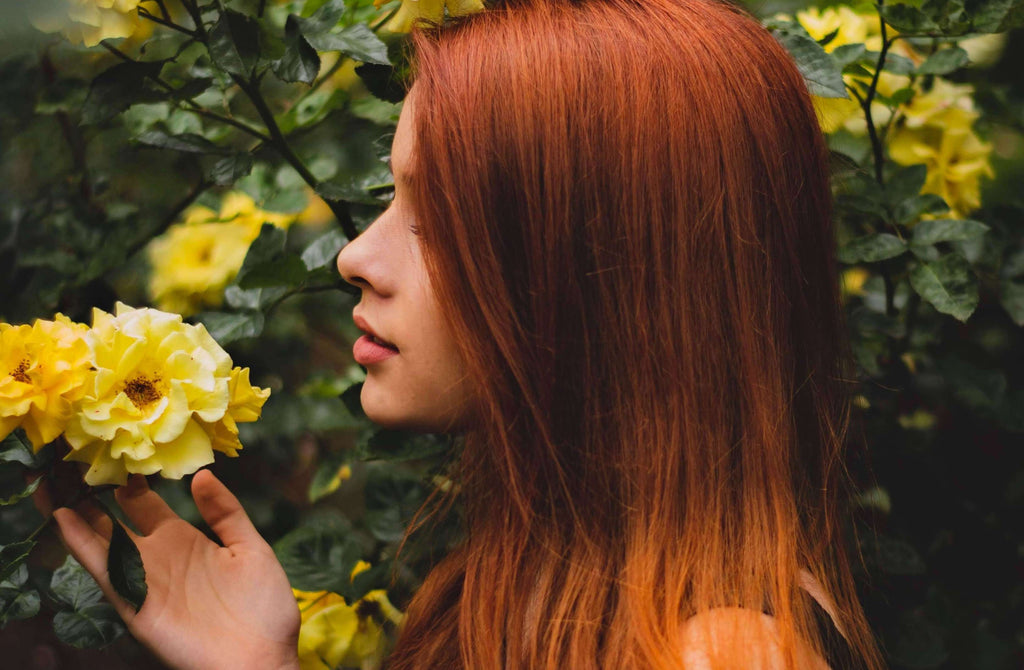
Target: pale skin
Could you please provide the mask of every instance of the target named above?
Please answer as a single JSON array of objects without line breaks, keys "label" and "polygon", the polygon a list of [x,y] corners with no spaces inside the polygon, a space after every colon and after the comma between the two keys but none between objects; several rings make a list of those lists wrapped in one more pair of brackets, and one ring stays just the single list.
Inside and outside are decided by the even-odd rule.
[{"label": "pale skin", "polygon": [[[148,596],[138,612],[114,592],[106,568],[111,529],[109,517],[94,508],[58,509],[53,513],[61,537],[74,557],[92,574],[133,635],[169,667],[184,670],[296,670],[299,613],[283,569],[234,496],[211,472],[199,471],[192,480],[191,491],[201,515],[220,540],[220,545],[177,516],[139,475],[116,491],[116,499],[139,534],[131,533],[145,565]],[[405,183],[413,146],[411,127],[415,86],[402,112],[392,150],[392,166],[396,176],[396,196],[390,208],[338,257],[338,269],[344,279],[362,290],[356,311],[379,337],[397,346],[398,355],[368,366],[361,400],[369,417],[382,425],[437,432],[456,429],[463,420],[468,396],[462,362],[446,330],[426,272]],[[740,646],[765,651],[742,670],[781,670],[785,667],[773,618],[757,612],[722,608],[694,617],[685,623],[678,639],[687,670],[708,670],[716,648]],[[815,670],[829,670],[823,659],[807,651],[798,666]],[[49,507],[44,495],[40,495],[40,507]],[[824,597],[808,588],[820,602]]]}]

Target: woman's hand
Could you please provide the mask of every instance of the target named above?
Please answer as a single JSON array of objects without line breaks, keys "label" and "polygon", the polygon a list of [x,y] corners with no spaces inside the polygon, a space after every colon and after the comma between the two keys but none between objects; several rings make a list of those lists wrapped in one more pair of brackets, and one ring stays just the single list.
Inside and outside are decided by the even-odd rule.
[{"label": "woman's hand", "polygon": [[297,645],[300,616],[286,576],[270,547],[258,533],[233,494],[208,471],[199,471],[192,480],[192,493],[201,515],[224,545],[220,546],[174,513],[158,495],[149,489],[144,477],[135,476],[115,493],[120,506],[141,534],[130,534],[141,554],[149,593],[138,612],[115,592],[108,578],[107,560],[112,521],[99,511],[77,512],[63,507],[53,513],[66,546],[93,577],[125,622],[130,632],[172,668],[184,670],[225,670],[298,668]]}]

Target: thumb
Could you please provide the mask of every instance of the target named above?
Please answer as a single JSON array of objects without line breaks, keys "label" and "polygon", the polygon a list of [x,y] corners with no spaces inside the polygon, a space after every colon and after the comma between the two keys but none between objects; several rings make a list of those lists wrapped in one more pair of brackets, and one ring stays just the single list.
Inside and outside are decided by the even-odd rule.
[{"label": "thumb", "polygon": [[201,470],[193,478],[191,487],[193,498],[202,517],[226,547],[239,545],[266,544],[255,528],[236,497],[208,470]]}]

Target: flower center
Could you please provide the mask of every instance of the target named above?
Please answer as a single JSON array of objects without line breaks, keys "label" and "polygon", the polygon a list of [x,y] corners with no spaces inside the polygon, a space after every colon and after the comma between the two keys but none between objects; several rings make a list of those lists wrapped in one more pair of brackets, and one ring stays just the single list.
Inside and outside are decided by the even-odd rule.
[{"label": "flower center", "polygon": [[148,405],[160,399],[162,395],[156,385],[160,381],[159,378],[151,379],[144,376],[139,376],[127,382],[123,390],[131,401],[137,408],[142,409]]},{"label": "flower center", "polygon": [[18,367],[11,371],[10,376],[17,381],[24,383],[31,383],[31,381],[27,374],[27,370],[30,365],[30,361],[28,359],[24,359],[19,363]]},{"label": "flower center", "polygon": [[375,620],[382,620],[383,617],[380,605],[376,601],[368,600],[360,600],[356,605],[356,613],[358,617],[362,619],[371,618]]}]

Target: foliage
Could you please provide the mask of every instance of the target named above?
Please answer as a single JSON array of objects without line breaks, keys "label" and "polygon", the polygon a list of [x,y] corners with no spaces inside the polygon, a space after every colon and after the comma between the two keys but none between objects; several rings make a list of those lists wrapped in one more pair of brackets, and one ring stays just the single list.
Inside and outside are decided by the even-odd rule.
[{"label": "foliage", "polygon": [[[275,550],[317,627],[305,629],[308,650],[321,650],[325,633],[360,626],[373,634],[332,648],[345,663],[377,664],[398,616],[397,610],[368,626],[358,603],[406,603],[426,573],[460,536],[457,509],[417,530],[397,553],[404,531],[424,499],[452,485],[444,474],[459,445],[446,438],[377,430],[357,406],[362,372],[350,359],[352,297],[332,268],[337,251],[387,205],[393,187],[385,162],[409,67],[403,32],[417,15],[433,18],[479,9],[479,3],[412,0],[375,6],[368,0],[117,0],[94,22],[65,23],[41,1],[30,16],[5,16],[26,27],[0,48],[0,285],[0,321],[23,324],[61,312],[77,322],[119,300],[178,312],[205,329],[250,369],[254,383],[273,389],[260,421],[233,426],[247,457],[214,464]],[[891,664],[898,668],[1017,667],[1024,654],[1023,540],[1024,455],[1019,448],[1024,398],[1024,201],[1015,185],[1024,173],[1024,84],[1011,62],[1020,56],[1020,34],[996,35],[1024,25],[1024,5],[1018,0],[927,0],[805,10],[764,20],[794,57],[808,82],[832,151],[839,258],[859,383],[856,438],[871,453],[850,463],[863,485],[856,500],[864,562],[863,597]],[[52,559],[54,540],[30,503],[24,472],[49,470],[66,445],[43,446],[58,428],[34,420],[3,440],[0,456],[0,624],[34,618],[51,620],[60,639],[73,646],[109,645],[125,630],[80,565]],[[184,518],[201,525],[183,482],[166,481],[154,486]],[[140,569],[126,548],[113,565],[124,593],[140,583]],[[64,37],[31,31],[28,22]]]}]

